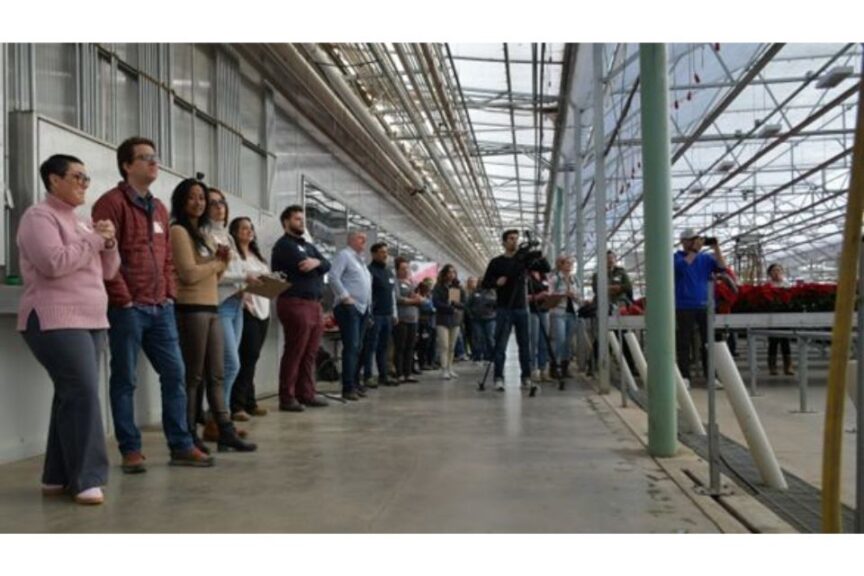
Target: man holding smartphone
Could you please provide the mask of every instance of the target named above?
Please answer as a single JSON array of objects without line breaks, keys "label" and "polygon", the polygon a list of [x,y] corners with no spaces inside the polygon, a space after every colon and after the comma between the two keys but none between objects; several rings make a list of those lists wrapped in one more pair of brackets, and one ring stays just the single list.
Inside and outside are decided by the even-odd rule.
[{"label": "man holding smartphone", "polygon": [[[707,378],[707,345],[709,341],[707,331],[707,309],[708,287],[715,273],[723,272],[727,267],[716,238],[699,236],[691,227],[681,232],[680,239],[683,249],[674,253],[676,320],[676,353],[678,365],[683,378],[691,379],[690,366],[692,361],[691,354],[691,346],[697,329],[700,337],[700,351],[703,373]],[[703,246],[710,246],[714,253],[702,252]]]}]

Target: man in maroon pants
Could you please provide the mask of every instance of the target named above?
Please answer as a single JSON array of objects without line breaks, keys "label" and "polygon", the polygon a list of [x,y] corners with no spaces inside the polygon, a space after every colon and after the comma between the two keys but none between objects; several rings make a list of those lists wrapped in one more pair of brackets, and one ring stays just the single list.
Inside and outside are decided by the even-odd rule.
[{"label": "man in maroon pants", "polygon": [[272,271],[283,273],[292,286],[280,295],[277,302],[277,314],[283,328],[285,345],[281,359],[279,381],[280,411],[301,412],[307,407],[321,407],[329,405],[327,401],[315,395],[315,360],[323,332],[323,316],[321,303],[323,288],[323,277],[330,268],[330,264],[312,243],[304,240],[305,222],[303,207],[292,204],[281,213],[281,220],[286,233],[274,246],[271,259]]}]

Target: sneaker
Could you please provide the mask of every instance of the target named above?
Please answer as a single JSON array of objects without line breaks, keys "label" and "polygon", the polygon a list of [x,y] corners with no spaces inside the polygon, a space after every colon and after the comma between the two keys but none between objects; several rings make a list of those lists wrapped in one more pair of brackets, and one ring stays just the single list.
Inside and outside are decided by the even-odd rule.
[{"label": "sneaker", "polygon": [[494,382],[495,387],[496,391],[504,391],[505,389],[504,380],[500,378],[496,378]]},{"label": "sneaker", "polygon": [[403,380],[404,383],[417,383],[420,382],[416,379],[410,376],[406,376]]},{"label": "sneaker", "polygon": [[325,399],[321,397],[317,396],[313,396],[313,398],[309,400],[301,400],[300,403],[307,407],[316,408],[329,406],[329,402]]},{"label": "sneaker", "polygon": [[441,369],[440,374],[440,378],[446,380],[450,380],[451,378],[450,372],[446,369]]},{"label": "sneaker", "polygon": [[357,392],[353,391],[349,391],[351,392],[343,392],[341,397],[345,400],[350,401],[358,401],[360,396],[359,396]]},{"label": "sneaker", "polygon": [[458,378],[458,375],[454,370],[450,369],[449,372],[450,377],[454,379]]},{"label": "sneaker", "polygon": [[363,398],[367,397],[367,391],[364,387],[360,387],[355,390],[356,395],[361,398]]},{"label": "sneaker", "polygon": [[231,416],[231,420],[238,422],[246,422],[252,419],[247,412],[241,410],[233,413]]},{"label": "sneaker", "polygon": [[521,380],[521,384],[520,388],[523,389],[527,389],[532,387],[532,378],[527,377],[523,377]]},{"label": "sneaker", "polygon": [[62,495],[66,493],[66,486],[58,484],[44,484],[44,482],[41,486],[41,491],[43,496],[57,496]]},{"label": "sneaker", "polygon": [[213,458],[194,446],[184,451],[172,451],[169,463],[169,465],[178,466],[201,467],[209,467],[213,466],[214,462]]},{"label": "sneaker", "polygon": [[144,464],[145,456],[139,451],[134,451],[122,455],[122,469],[125,474],[137,474],[146,472],[146,468]]},{"label": "sneaker", "polygon": [[369,378],[364,379],[363,386],[370,389],[374,389],[378,388],[378,385],[371,377]]},{"label": "sneaker", "polygon": [[280,403],[279,408],[280,411],[295,412],[303,412],[305,409],[303,405],[295,399],[293,398],[287,403]]},{"label": "sneaker", "polygon": [[104,501],[104,496],[100,487],[93,487],[95,488],[90,488],[78,493],[75,497],[75,502],[81,505],[101,505]]},{"label": "sneaker", "polygon": [[546,382],[550,381],[549,375],[549,371],[546,369],[544,369],[540,371],[540,381],[542,382]]},{"label": "sneaker", "polygon": [[540,370],[536,369],[531,372],[531,380],[536,381],[540,381],[541,377],[540,372]]},{"label": "sneaker", "polygon": [[250,411],[248,411],[248,414],[252,416],[259,417],[265,416],[268,414],[268,410],[265,408],[258,406],[255,407],[255,408]]}]

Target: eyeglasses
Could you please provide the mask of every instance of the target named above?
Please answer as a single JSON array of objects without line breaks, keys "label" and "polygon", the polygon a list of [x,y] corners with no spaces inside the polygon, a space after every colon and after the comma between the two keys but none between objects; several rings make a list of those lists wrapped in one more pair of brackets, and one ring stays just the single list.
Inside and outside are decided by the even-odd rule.
[{"label": "eyeglasses", "polygon": [[89,185],[91,181],[91,177],[86,174],[82,173],[70,173],[66,176],[70,176],[80,184],[85,186]]},{"label": "eyeglasses", "polygon": [[144,154],[142,155],[138,155],[134,157],[134,160],[140,160],[149,163],[160,163],[160,156],[153,154]]}]

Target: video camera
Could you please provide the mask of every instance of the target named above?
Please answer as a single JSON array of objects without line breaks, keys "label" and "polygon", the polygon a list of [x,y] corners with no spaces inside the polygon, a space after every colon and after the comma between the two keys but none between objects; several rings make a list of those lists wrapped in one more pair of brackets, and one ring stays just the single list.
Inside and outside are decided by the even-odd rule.
[{"label": "video camera", "polygon": [[548,273],[551,269],[550,265],[543,256],[540,246],[540,241],[533,238],[530,231],[525,230],[525,240],[518,245],[514,258],[523,265],[526,270],[537,271],[543,273]]}]

